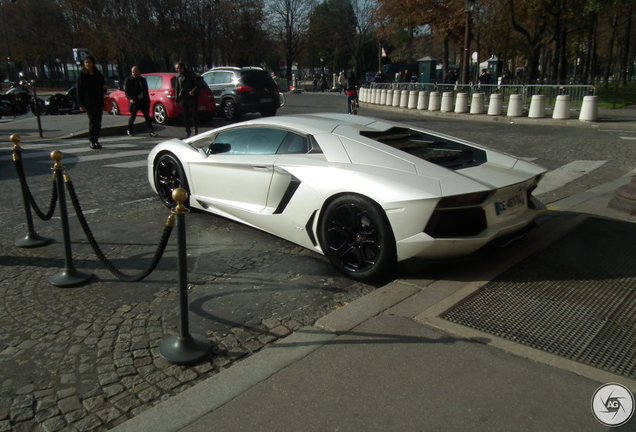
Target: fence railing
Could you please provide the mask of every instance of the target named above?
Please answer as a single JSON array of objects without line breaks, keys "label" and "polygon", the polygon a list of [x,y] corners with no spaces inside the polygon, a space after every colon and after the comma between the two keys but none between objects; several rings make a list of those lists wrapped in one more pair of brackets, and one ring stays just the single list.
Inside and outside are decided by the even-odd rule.
[{"label": "fence railing", "polygon": [[453,92],[455,97],[458,93],[467,93],[470,99],[474,93],[485,93],[485,105],[488,106],[490,94],[495,93],[503,94],[503,103],[508,104],[510,94],[518,94],[522,95],[523,109],[527,111],[529,107],[533,95],[544,95],[546,109],[551,110],[554,106],[558,95],[567,95],[571,96],[570,103],[571,110],[580,110],[585,96],[596,96],[596,88],[591,85],[522,85],[518,84],[506,85],[499,85],[495,84],[487,85],[474,85],[423,83],[372,83],[369,88],[416,91],[434,91],[442,93],[447,92]]}]

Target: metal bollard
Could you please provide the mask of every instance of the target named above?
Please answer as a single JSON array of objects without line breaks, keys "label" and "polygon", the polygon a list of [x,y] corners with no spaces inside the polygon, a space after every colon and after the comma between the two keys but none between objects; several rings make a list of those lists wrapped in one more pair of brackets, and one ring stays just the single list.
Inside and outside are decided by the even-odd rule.
[{"label": "metal bollard", "polygon": [[65,260],[66,268],[62,271],[52,276],[49,280],[51,284],[60,287],[71,287],[80,285],[92,278],[92,274],[75,269],[73,262],[71,248],[70,232],[65,197],[64,181],[63,174],[66,168],[60,164],[63,154],[58,151],[53,151],[50,156],[55,162],[53,169],[56,175],[56,183],[58,194],[60,215],[62,226],[65,254]]},{"label": "metal bollard", "polygon": [[[54,240],[48,237],[40,236],[35,230],[27,191],[21,181],[21,187],[22,195],[27,221],[28,234],[23,238],[16,240],[13,245],[24,248],[33,248],[48,245]],[[21,165],[22,163],[20,141],[20,136],[13,134],[10,138],[14,144],[13,149],[13,160]]]},{"label": "metal bollard", "polygon": [[188,310],[187,271],[185,216],[189,211],[183,204],[189,195],[182,187],[173,191],[172,197],[177,204],[171,213],[176,217],[177,235],[177,246],[178,254],[177,267],[179,288],[180,310],[180,334],[169,337],[162,342],[159,347],[159,354],[169,362],[175,364],[187,364],[195,362],[207,356],[211,348],[211,343],[202,335],[189,333]]}]

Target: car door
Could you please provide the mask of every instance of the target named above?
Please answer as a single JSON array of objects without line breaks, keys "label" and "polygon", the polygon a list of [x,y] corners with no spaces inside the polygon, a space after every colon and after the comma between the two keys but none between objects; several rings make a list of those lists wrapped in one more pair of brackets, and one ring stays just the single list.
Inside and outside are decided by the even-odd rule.
[{"label": "car door", "polygon": [[218,109],[222,101],[221,98],[227,86],[231,84],[233,79],[233,73],[230,71],[213,71],[203,75],[204,79],[213,93],[215,101]]},{"label": "car door", "polygon": [[[194,197],[206,205],[214,207],[230,213],[234,211],[244,211],[252,213],[260,213],[265,209],[274,171],[274,163],[279,156],[277,151],[287,134],[285,130],[263,127],[247,127],[243,126],[219,132],[209,144],[218,147],[225,147],[226,151],[215,154],[210,154],[199,162],[191,163],[190,168],[192,182],[190,186]],[[210,145],[194,142],[194,146]]]}]

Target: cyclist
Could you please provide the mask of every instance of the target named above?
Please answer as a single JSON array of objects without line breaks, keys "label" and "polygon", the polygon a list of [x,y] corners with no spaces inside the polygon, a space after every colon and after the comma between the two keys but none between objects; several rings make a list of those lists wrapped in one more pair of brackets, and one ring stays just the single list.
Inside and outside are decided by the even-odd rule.
[{"label": "cyclist", "polygon": [[[356,114],[357,112],[355,108],[358,102],[358,95],[357,91],[358,87],[358,83],[353,72],[348,72],[344,87],[345,93],[347,97],[347,108],[348,114]],[[351,102],[354,101],[355,105]],[[352,110],[352,104],[353,106],[353,113]]]}]

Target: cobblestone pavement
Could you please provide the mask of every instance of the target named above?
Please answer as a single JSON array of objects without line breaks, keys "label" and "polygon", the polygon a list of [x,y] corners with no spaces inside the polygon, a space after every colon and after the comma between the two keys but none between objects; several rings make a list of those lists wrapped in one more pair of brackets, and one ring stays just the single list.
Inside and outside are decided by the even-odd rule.
[{"label": "cobblestone pavement", "polygon": [[[77,288],[58,288],[51,285],[48,278],[64,267],[63,246],[59,241],[44,248],[26,249],[13,247],[13,240],[26,235],[26,223],[6,228],[0,252],[0,431],[105,431],[150,407],[181,392],[302,326],[311,324],[329,311],[365,294],[375,288],[339,277],[324,258],[296,246],[243,226],[202,214],[192,214],[188,227],[190,331],[206,336],[212,343],[212,355],[194,366],[180,366],[169,363],[158,354],[158,347],[164,339],[179,332],[179,291],[175,269],[176,235],[174,231],[163,259],[155,272],[142,282],[131,284],[118,281],[99,263],[86,241],[74,240],[72,244],[75,268],[95,274],[92,282]],[[159,225],[140,241],[104,242],[103,249],[116,266],[129,274],[139,272],[151,259],[161,232]],[[131,217],[144,224],[144,217],[159,204],[153,200],[145,203]],[[61,238],[57,219],[42,226],[38,234]],[[138,224],[116,238],[132,236]],[[230,232],[225,241],[218,241],[220,231]],[[71,232],[79,233],[77,223],[71,220]],[[95,234],[98,239],[106,236],[107,227]],[[105,220],[91,220],[95,226]]]}]

